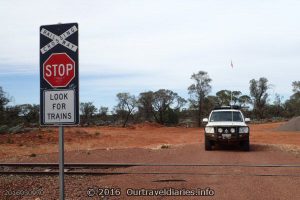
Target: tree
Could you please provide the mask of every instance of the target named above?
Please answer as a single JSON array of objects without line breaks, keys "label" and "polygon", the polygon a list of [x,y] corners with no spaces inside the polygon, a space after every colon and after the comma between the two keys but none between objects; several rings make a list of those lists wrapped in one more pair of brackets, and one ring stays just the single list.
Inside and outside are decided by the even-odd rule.
[{"label": "tree", "polygon": [[107,107],[101,106],[99,109],[99,114],[97,116],[100,121],[97,122],[98,125],[103,125],[107,124],[108,120],[108,114],[109,108]]},{"label": "tree", "polygon": [[125,127],[128,121],[130,116],[136,107],[137,106],[137,102],[135,96],[128,93],[118,93],[117,95],[118,105],[116,106],[116,110],[119,115],[124,119],[123,126],[124,127]]},{"label": "tree", "polygon": [[292,81],[293,91],[295,93],[296,93],[300,92],[300,81],[294,81],[293,83]]},{"label": "tree", "polygon": [[40,106],[38,105],[32,104],[34,105],[28,104],[23,104],[18,106],[20,109],[19,117],[20,116],[22,116],[27,124],[32,123],[38,123],[39,121],[39,114]]},{"label": "tree", "polygon": [[5,105],[7,105],[9,102],[10,101],[8,95],[7,97],[7,93],[3,91],[2,87],[0,85],[0,110],[3,110]]},{"label": "tree", "polygon": [[82,116],[82,124],[91,123],[92,118],[97,111],[97,109],[93,104],[92,102],[88,102],[86,103],[82,102],[81,104],[80,102],[80,109]]},{"label": "tree", "polygon": [[262,77],[258,80],[253,79],[251,80],[250,81],[250,94],[253,100],[254,110],[254,112],[258,118],[262,119],[264,116],[264,109],[267,103],[267,100],[269,95],[267,92],[270,87],[270,86],[268,83],[268,82],[267,78]]},{"label": "tree", "polygon": [[217,92],[216,95],[218,101],[217,101],[220,106],[225,105],[229,105],[231,100],[231,91],[227,90],[221,90]]},{"label": "tree", "polygon": [[198,111],[197,118],[198,123],[199,127],[201,126],[202,122],[203,106],[205,97],[211,92],[211,87],[210,82],[212,81],[206,71],[200,71],[196,74],[194,73],[190,78],[196,82],[194,83],[188,87],[188,90],[191,97],[190,100],[191,105],[192,103],[192,107],[196,107]]},{"label": "tree", "polygon": [[242,92],[238,91],[232,91],[232,95],[231,93],[232,97],[231,96],[233,105],[236,105],[239,101],[240,95],[241,97]]},{"label": "tree", "polygon": [[296,93],[294,94],[285,102],[285,106],[287,114],[287,118],[288,117],[300,116],[300,93]]},{"label": "tree", "polygon": [[[168,120],[171,116],[172,114],[172,118],[176,118],[174,116],[174,110],[179,109],[184,105],[186,101],[176,93],[170,90],[162,89],[159,90],[153,93],[153,100],[152,109],[154,117],[157,122],[161,124],[165,124],[166,120]],[[169,116],[168,114],[169,111]]]},{"label": "tree", "polygon": [[240,106],[243,107],[247,107],[247,105],[251,104],[252,100],[251,102],[251,97],[247,95],[241,95],[238,100]]},{"label": "tree", "polygon": [[205,107],[203,108],[203,112],[204,116],[207,116],[208,117],[212,109],[213,109],[217,106],[215,105],[218,105],[218,98],[216,96],[210,95],[206,97],[205,96],[204,103]]},{"label": "tree", "polygon": [[153,102],[153,92],[151,91],[147,91],[149,92],[144,92],[139,94],[138,103],[138,107],[139,111],[144,119],[147,121],[152,121],[153,115],[153,106],[152,108]]},{"label": "tree", "polygon": [[219,105],[225,105],[225,106],[233,104],[234,105],[236,105],[237,104],[242,93],[239,91],[222,90],[221,90],[217,92],[216,95],[217,96]]},{"label": "tree", "polygon": [[106,116],[108,112],[108,107],[103,107],[102,105],[99,109],[99,114],[102,116]]},{"label": "tree", "polygon": [[4,124],[6,122],[4,122],[6,118],[5,115],[5,107],[10,101],[10,100],[6,92],[5,93],[1,86],[0,85],[0,124]]},{"label": "tree", "polygon": [[5,125],[12,126],[14,126],[23,122],[19,115],[20,111],[20,107],[18,106],[6,106],[4,109],[4,115],[5,117],[3,121]]},{"label": "tree", "polygon": [[273,103],[274,111],[274,112],[273,116],[278,117],[282,116],[283,114],[284,109],[283,106],[283,101],[282,103],[283,96],[280,96],[280,95],[276,93],[275,95],[275,99]]},{"label": "tree", "polygon": [[286,101],[284,106],[286,110],[287,114],[287,117],[300,116],[300,81],[295,81],[292,83],[293,89],[294,94],[290,97],[290,99]]}]

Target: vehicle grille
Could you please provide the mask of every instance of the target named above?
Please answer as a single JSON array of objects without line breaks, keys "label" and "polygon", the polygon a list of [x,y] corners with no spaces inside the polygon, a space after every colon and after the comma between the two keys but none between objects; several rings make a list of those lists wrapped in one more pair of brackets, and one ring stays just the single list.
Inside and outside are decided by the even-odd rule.
[{"label": "vehicle grille", "polygon": [[[239,130],[238,127],[215,127],[215,133],[221,134],[225,134],[223,133],[228,134],[234,134],[238,133]],[[235,129],[235,132],[233,133],[230,132],[230,129],[233,128]],[[222,132],[219,133],[218,130],[220,128],[222,128]]]}]

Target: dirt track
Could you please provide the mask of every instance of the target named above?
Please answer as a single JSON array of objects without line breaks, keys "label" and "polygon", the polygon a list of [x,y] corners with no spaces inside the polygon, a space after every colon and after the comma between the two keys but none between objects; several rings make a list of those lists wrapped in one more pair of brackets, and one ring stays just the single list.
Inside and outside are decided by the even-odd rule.
[{"label": "dirt track", "polygon": [[[136,173],[153,172],[161,172],[188,173],[186,174],[166,174],[162,175],[144,174],[132,175],[96,176],[66,176],[66,189],[67,199],[97,199],[95,198],[88,198],[86,193],[89,188],[107,187],[112,188],[121,188],[123,194],[121,198],[114,197],[108,199],[132,199],[132,197],[126,197],[126,188],[143,188],[148,189],[152,188],[161,189],[166,188],[187,189],[206,188],[208,187],[216,193],[213,197],[204,197],[210,199],[297,199],[300,194],[298,187],[300,183],[300,167],[286,168],[260,168],[238,167],[154,167],[135,167],[116,169],[110,169],[111,172],[123,171]],[[299,156],[276,148],[272,148],[262,145],[251,145],[252,152],[242,152],[232,147],[224,150],[217,150],[210,152],[204,152],[202,145],[196,144],[172,147],[168,149],[145,149],[137,148],[113,150],[75,151],[66,153],[66,162],[111,162],[155,163],[202,164],[299,164]],[[58,186],[57,178],[53,177],[37,177],[33,178],[26,176],[17,178],[15,177],[0,177],[0,182],[9,185],[13,183],[14,188],[24,189],[24,185],[30,185],[30,188],[37,188],[41,185],[44,190],[44,195],[40,198],[51,199],[58,195]],[[41,155],[34,158],[20,160],[20,162],[57,162],[57,154],[53,153],[46,155]],[[164,199],[168,197],[144,197],[139,199]],[[189,199],[192,197],[179,197],[175,199]],[[193,199],[199,199],[199,197],[193,197]],[[278,175],[276,176],[265,176],[267,175]]]},{"label": "dirt track", "polygon": [[[127,128],[129,129],[106,128],[97,129],[93,128],[86,128],[77,133],[75,128],[68,129],[66,135],[67,150],[65,162],[107,162],[120,163],[124,162],[141,163],[214,164],[287,164],[300,165],[299,142],[300,136],[299,132],[276,132],[272,130],[280,124],[251,125],[251,152],[243,152],[233,147],[229,147],[209,152],[205,151],[202,144],[203,138],[199,129],[145,127]],[[111,197],[107,199],[229,199],[299,199],[300,167],[283,168],[231,167],[132,167],[117,169],[108,169],[113,172],[122,171],[139,173],[150,172],[172,172],[178,174],[146,174],[103,176],[66,176],[66,199],[98,199],[88,197],[86,193],[89,188],[97,188],[101,187],[120,188],[122,192],[122,197]],[[0,177],[0,194],[9,188],[17,190],[42,187],[44,192],[40,199],[55,199],[58,195],[58,186],[57,177],[4,176]],[[48,133],[44,132],[39,145],[32,143],[24,147],[27,151],[18,151],[17,156],[7,157],[8,153],[1,159],[13,162],[57,162],[58,158],[54,147],[57,147],[54,139],[52,143],[45,145],[50,149],[43,151],[43,138],[46,142],[56,132]],[[126,196],[126,188],[161,189],[165,188],[188,189],[204,188],[208,187],[214,191],[214,196],[204,197],[160,197],[145,197],[135,198]],[[13,144],[2,144],[0,148],[7,147],[17,148],[19,144],[17,142]],[[34,157],[28,156],[32,149],[38,155]],[[171,144],[166,148],[160,148],[162,144]],[[25,197],[22,199],[32,199],[32,197]],[[96,131],[101,132],[96,135]],[[271,144],[262,144],[267,142]]]},{"label": "dirt track", "polygon": [[[160,148],[161,145],[165,144],[174,145],[195,144],[199,144],[203,143],[203,128],[160,127],[161,126],[150,124],[145,124],[141,125],[138,125],[127,128],[103,127],[93,127],[89,128],[75,127],[67,127],[65,131],[65,150],[68,151],[105,149],[142,148]],[[39,131],[12,135],[8,134],[0,135],[0,160],[18,160],[17,156],[24,156],[28,157],[32,154],[44,154],[58,151],[58,132],[57,128],[44,128]],[[252,144],[275,144],[284,149],[294,151],[300,151],[300,132],[285,132],[273,131],[282,123],[268,123],[270,124],[250,125],[251,132],[250,139]]]}]

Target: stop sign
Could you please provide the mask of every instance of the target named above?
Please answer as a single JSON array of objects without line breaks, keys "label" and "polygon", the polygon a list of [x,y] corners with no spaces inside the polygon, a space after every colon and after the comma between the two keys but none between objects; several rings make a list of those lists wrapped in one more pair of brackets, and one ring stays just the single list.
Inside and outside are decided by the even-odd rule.
[{"label": "stop sign", "polygon": [[49,56],[49,57],[43,64],[43,76],[46,81],[54,88],[61,87],[67,87],[72,80],[74,79],[75,75],[75,62],[65,53],[54,53]]}]

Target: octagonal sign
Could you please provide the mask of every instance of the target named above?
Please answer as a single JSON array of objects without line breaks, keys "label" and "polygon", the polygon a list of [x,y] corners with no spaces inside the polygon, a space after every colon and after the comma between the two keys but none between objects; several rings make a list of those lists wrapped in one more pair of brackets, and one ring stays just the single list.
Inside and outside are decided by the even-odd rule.
[{"label": "octagonal sign", "polygon": [[49,57],[43,64],[43,77],[53,88],[66,87],[67,87],[74,78],[75,76],[75,62],[65,53],[54,53],[49,56]]}]

